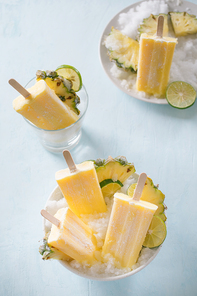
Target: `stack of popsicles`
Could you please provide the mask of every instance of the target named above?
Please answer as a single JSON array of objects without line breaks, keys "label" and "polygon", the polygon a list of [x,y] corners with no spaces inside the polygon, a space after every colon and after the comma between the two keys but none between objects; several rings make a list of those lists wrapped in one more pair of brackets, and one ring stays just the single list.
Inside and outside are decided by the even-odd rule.
[{"label": "stack of popsicles", "polygon": [[[87,262],[91,267],[96,261],[95,253],[98,249],[93,231],[81,219],[81,214],[89,214],[102,213],[107,210],[106,206],[99,184],[96,172],[92,161],[83,162],[79,165],[75,165],[69,152],[67,151],[65,156],[69,169],[61,170],[56,173],[56,180],[68,204],[69,208],[65,209],[61,209],[56,213],[55,218],[59,221],[53,225],[48,240],[49,245],[58,249],[67,255],[79,262]],[[154,213],[157,209],[157,206],[147,202],[139,200],[146,180],[146,174],[142,174],[139,179],[133,198],[121,193],[116,193],[105,240],[102,250],[98,250],[102,252],[102,261],[104,262],[112,256],[115,260],[115,264],[118,268],[131,267],[135,264],[137,260]],[[138,189],[141,185],[141,191]]]}]

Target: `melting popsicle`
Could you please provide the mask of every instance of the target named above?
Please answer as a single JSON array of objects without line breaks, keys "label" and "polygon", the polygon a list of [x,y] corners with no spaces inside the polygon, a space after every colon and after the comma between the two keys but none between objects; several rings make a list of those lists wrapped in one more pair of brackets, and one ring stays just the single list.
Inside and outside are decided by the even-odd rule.
[{"label": "melting popsicle", "polygon": [[48,86],[44,80],[41,80],[35,83],[36,84],[27,90],[25,89],[13,79],[10,79],[8,82],[22,94],[13,101],[13,108],[31,122],[38,127],[43,129],[50,130],[56,130],[64,128],[72,124],[78,120],[78,116],[63,103],[58,97],[52,89]]},{"label": "melting popsicle", "polygon": [[107,254],[110,254],[115,259],[115,263],[118,267],[122,268],[127,267],[131,268],[135,264],[137,260],[145,238],[147,232],[154,214],[157,209],[156,205],[143,201],[139,200],[147,177],[145,173],[142,173],[139,178],[138,183],[135,190],[133,198],[121,193],[116,193],[114,197],[114,202],[111,214],[106,236],[103,248],[102,253],[104,260],[107,260]]},{"label": "melting popsicle", "polygon": [[96,240],[93,234],[91,229],[79,218],[68,208],[60,208],[54,216],[50,215],[47,211],[43,210],[41,212],[42,215],[52,223],[52,227],[48,239],[48,244],[53,247],[59,250],[79,262],[83,262],[85,261],[90,264],[93,264],[95,260],[94,254],[96,250]]},{"label": "melting popsicle", "polygon": [[68,150],[64,150],[63,154],[67,162],[69,168],[56,172],[55,177],[58,184],[70,208],[79,218],[81,214],[90,214],[106,212],[107,208],[103,197],[94,165],[93,161],[87,161],[80,164],[76,166]]},{"label": "melting popsicle", "polygon": [[164,17],[160,15],[158,19],[157,36],[151,36],[144,33],[141,35],[140,42],[140,47],[138,67],[137,78],[137,82],[136,87],[138,91],[143,91],[152,95],[162,96],[165,95],[166,90],[169,79],[170,71],[175,47],[177,43],[177,38],[163,37],[163,23]]}]

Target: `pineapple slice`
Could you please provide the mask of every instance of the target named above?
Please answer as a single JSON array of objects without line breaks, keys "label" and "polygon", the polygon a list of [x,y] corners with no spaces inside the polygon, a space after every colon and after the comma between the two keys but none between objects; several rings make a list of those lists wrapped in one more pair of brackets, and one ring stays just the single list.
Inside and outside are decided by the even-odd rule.
[{"label": "pineapple slice", "polygon": [[133,164],[127,162],[127,159],[123,156],[116,157],[115,159],[110,156],[109,156],[107,160],[98,159],[94,162],[99,182],[100,183],[104,180],[108,179],[112,179],[113,181],[117,181],[117,180],[122,183],[130,176],[135,172],[135,168]]},{"label": "pineapple slice", "polygon": [[72,260],[71,259],[70,257],[57,249],[53,247],[48,245],[48,236],[46,235],[43,240],[43,246],[42,244],[39,248],[39,252],[42,256],[42,258],[43,260],[54,259],[68,261]]},{"label": "pineapple slice", "polygon": [[139,42],[134,40],[131,38],[122,34],[119,30],[116,29],[115,30],[113,26],[109,35],[105,40],[105,45],[108,50],[108,54],[110,58],[111,61],[115,61],[117,66],[126,70],[134,71],[135,72],[137,71],[139,54]]},{"label": "pineapple slice", "polygon": [[176,36],[183,36],[197,33],[197,19],[195,15],[191,15],[186,12],[169,12],[169,14],[171,18],[172,25]]},{"label": "pineapple slice", "polygon": [[77,105],[80,103],[80,99],[75,93],[75,96],[72,92],[71,95],[66,98],[64,97],[66,96],[59,96],[60,99],[64,102],[65,102],[66,105],[70,107],[69,108],[73,111],[78,115],[80,114],[80,112],[78,108],[77,109]]},{"label": "pineapple slice", "polygon": [[[167,219],[164,213],[165,207],[163,203],[165,198],[165,196],[153,183],[152,178],[151,180],[148,176],[140,199],[154,204],[158,206],[158,208],[155,213],[154,215],[159,216],[164,222]],[[132,197],[134,193],[137,183],[131,184],[127,191],[127,194]]]},{"label": "pineapple slice", "polygon": [[143,22],[138,29],[138,31],[139,37],[140,37],[142,33],[147,33],[148,35],[152,35],[156,34],[157,28],[157,21],[159,16],[162,15],[164,16],[164,23],[163,32],[163,36],[168,36],[168,16],[167,14],[163,14],[155,15],[151,14],[149,17],[144,19]]},{"label": "pineapple slice", "polygon": [[37,80],[38,81],[42,79],[45,80],[45,81],[50,88],[55,91],[56,95],[74,112],[79,116],[80,112],[77,106],[80,102],[80,98],[78,97],[74,91],[71,91],[72,86],[72,82],[70,80],[66,79],[61,76],[58,75],[56,71],[51,71],[47,70],[46,72],[44,71],[38,70],[36,74]]}]

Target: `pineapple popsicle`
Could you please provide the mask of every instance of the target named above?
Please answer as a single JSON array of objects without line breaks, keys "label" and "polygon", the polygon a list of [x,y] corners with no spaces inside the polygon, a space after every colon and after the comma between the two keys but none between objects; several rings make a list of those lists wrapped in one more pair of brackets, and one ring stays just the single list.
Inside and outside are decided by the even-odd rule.
[{"label": "pineapple popsicle", "polygon": [[[138,91],[143,91],[149,94],[154,95],[161,96],[165,95],[165,93],[169,79],[170,71],[174,52],[177,42],[177,38],[163,37],[162,39],[162,33],[160,35],[152,36],[142,33],[140,40],[140,47],[138,67],[137,80],[136,87]],[[161,15],[158,19],[158,23],[162,17]],[[163,25],[162,27],[162,31],[163,33]]]},{"label": "pineapple popsicle", "polygon": [[65,150],[63,153],[69,167],[69,168],[56,172],[55,178],[70,208],[79,218],[81,214],[90,214],[106,212],[107,208],[103,197],[94,165],[93,161],[87,161],[82,163],[75,166],[75,165],[69,151]]},{"label": "pineapple popsicle", "polygon": [[147,232],[154,214],[157,209],[157,206],[147,202],[138,200],[121,193],[116,193],[114,197],[114,202],[111,215],[103,248],[102,253],[105,261],[107,258],[107,254],[113,255],[111,256],[115,258],[115,264],[120,268],[124,268],[126,267],[131,268],[135,264],[137,260],[145,238]]},{"label": "pineapple popsicle", "polygon": [[50,130],[56,130],[64,128],[72,124],[78,120],[78,116],[66,106],[50,88],[44,80],[37,81],[36,84],[27,90],[31,94],[26,98],[22,95],[18,96],[13,102],[13,108],[31,122],[38,127],[43,129]]},{"label": "pineapple popsicle", "polygon": [[48,245],[54,247],[79,262],[83,262],[85,261],[92,265],[95,260],[94,253],[96,250],[96,239],[93,235],[92,230],[79,218],[68,208],[62,208],[57,211],[54,217],[59,220],[59,226],[53,224],[48,239]]}]

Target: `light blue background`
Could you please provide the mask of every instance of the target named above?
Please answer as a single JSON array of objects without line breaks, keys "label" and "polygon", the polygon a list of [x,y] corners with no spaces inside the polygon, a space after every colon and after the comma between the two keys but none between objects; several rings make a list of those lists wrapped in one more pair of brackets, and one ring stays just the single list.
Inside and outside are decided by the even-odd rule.
[{"label": "light blue background", "polygon": [[[166,105],[154,105],[137,100],[121,92],[106,76],[99,62],[98,49],[100,37],[109,20],[122,9],[135,1],[129,0],[91,0],[55,1],[1,0],[0,5],[0,75],[1,98],[0,115],[0,165],[1,169],[0,218],[0,296],[55,295],[89,296],[124,295],[180,296],[184,295],[191,296],[197,295],[197,209],[196,178],[197,168],[197,103],[191,108],[181,111]],[[149,266],[134,276],[114,282],[97,282],[81,278],[69,272],[56,261],[43,262],[38,250],[43,235],[41,211],[49,195],[56,185],[54,176],[56,171],[66,166],[63,157],[46,151],[40,144],[36,136],[21,116],[12,109],[12,101],[18,94],[7,84],[8,79],[15,78],[23,85],[33,77],[37,69],[53,69],[62,64],[71,64],[79,69],[90,98],[89,108],[84,122],[81,143],[71,152],[76,163],[89,159],[101,157],[125,155],[130,162],[134,162],[137,172],[146,172],[166,195],[168,226],[167,238],[159,254]]]}]

